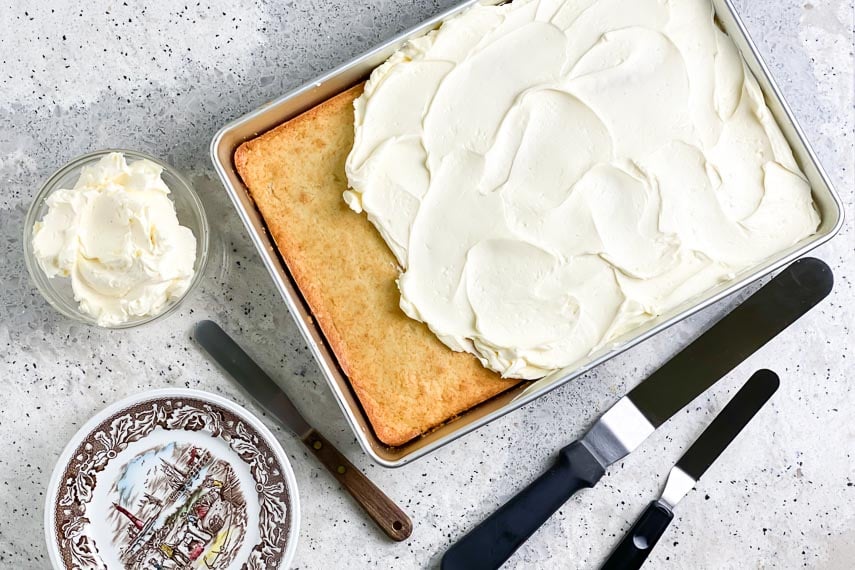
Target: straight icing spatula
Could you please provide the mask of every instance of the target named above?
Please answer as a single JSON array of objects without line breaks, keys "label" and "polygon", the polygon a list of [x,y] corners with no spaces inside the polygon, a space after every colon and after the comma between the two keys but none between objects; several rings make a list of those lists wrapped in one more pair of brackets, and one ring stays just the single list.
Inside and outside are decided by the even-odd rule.
[{"label": "straight icing spatula", "polygon": [[380,489],[371,481],[337,449],[307,422],[286,394],[218,324],[208,320],[198,322],[194,330],[196,340],[250,396],[274,418],[298,437],[337,481],[343,486],[370,517],[391,539],[399,542],[407,539],[412,531],[412,523],[408,516]]},{"label": "straight icing spatula", "polygon": [[758,370],[744,385],[671,469],[662,496],[650,504],[603,565],[601,570],[636,570],[641,567],[673,518],[673,509],[694,486],[699,479],[776,391],[779,385],[778,375],[768,370]]},{"label": "straight icing spatula", "polygon": [[448,549],[442,560],[443,570],[495,569],[500,566],[556,511],[577,491],[594,486],[604,475],[607,467],[636,448],[659,426],[826,297],[833,286],[833,276],[827,265],[818,259],[805,258],[794,262],[631,391],[603,414],[582,438],[562,449],[552,467]]}]

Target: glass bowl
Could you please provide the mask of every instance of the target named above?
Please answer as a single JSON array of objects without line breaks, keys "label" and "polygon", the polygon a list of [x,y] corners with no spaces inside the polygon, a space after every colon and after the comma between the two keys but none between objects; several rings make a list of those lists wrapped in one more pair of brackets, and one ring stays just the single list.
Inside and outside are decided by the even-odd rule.
[{"label": "glass bowl", "polygon": [[38,263],[33,250],[33,229],[36,222],[42,220],[49,210],[45,200],[57,189],[73,187],[80,175],[82,168],[97,162],[106,155],[115,152],[123,154],[129,163],[147,158],[162,168],[161,178],[170,190],[169,196],[175,206],[179,223],[189,228],[196,238],[196,257],[194,265],[194,275],[189,286],[182,296],[171,301],[160,313],[137,318],[115,325],[110,325],[104,328],[125,329],[142,325],[165,317],[175,311],[184,299],[197,287],[203,276],[208,256],[209,242],[209,227],[203,206],[198,196],[184,177],[174,168],[158,159],[140,152],[122,149],[105,149],[77,157],[51,175],[38,192],[26,216],[23,239],[26,265],[31,278],[42,295],[54,308],[67,317],[86,324],[100,326],[95,318],[81,311],[74,297],[70,278],[60,277],[49,278]]}]

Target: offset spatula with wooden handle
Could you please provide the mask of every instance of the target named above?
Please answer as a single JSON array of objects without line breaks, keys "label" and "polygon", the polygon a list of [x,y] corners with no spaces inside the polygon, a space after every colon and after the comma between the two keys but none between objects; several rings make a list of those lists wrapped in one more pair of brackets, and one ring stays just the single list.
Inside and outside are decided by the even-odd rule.
[{"label": "offset spatula with wooden handle", "polygon": [[606,411],[581,439],[562,449],[552,467],[448,549],[442,560],[442,570],[497,569],[556,511],[577,491],[594,486],[604,475],[607,467],[636,448],[659,426],[826,297],[833,286],[833,275],[826,264],[814,258],[804,258],[790,265]]},{"label": "offset spatula with wooden handle", "polygon": [[198,323],[195,328],[195,339],[256,401],[284,426],[294,432],[327,469],[352,496],[381,529],[393,540],[402,541],[409,537],[412,531],[412,524],[408,516],[328,441],[322,435],[309,425],[283,391],[243,350],[221,327],[212,321],[205,320]]}]

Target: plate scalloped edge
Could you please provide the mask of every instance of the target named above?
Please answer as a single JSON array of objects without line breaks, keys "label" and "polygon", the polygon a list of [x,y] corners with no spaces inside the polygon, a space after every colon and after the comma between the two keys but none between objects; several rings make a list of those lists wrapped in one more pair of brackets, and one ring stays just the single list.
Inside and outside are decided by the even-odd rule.
[{"label": "plate scalloped edge", "polygon": [[[94,415],[75,433],[60,455],[50,480],[45,505],[45,536],[53,568],[98,567],[97,553],[89,550],[90,540],[76,541],[66,540],[66,556],[61,550],[57,511],[63,508],[66,519],[62,529],[67,538],[85,536],[89,526],[85,508],[77,499],[81,496],[85,504],[90,503],[97,486],[97,477],[86,476],[91,468],[96,474],[104,471],[109,463],[131,446],[154,434],[154,430],[208,433],[216,440],[221,440],[245,465],[245,469],[252,477],[258,497],[258,534],[267,537],[267,546],[259,542],[250,552],[250,557],[242,568],[268,568],[273,561],[278,568],[286,568],[294,557],[299,535],[300,505],[295,476],[283,448],[271,431],[255,416],[239,405],[219,395],[192,389],[168,388],[138,393],[111,404]],[[190,453],[185,459],[196,461],[203,460],[192,473],[177,471],[188,480],[211,468],[232,473],[228,463],[193,445],[185,445],[176,452],[174,444],[171,453]],[[220,529],[197,519],[211,511],[211,505],[203,504],[196,508],[189,544],[201,552],[201,541],[212,540]],[[144,520],[115,506],[129,521],[127,528],[130,543],[143,534],[151,536],[154,517]],[[223,482],[209,476],[205,481],[214,498],[223,496]],[[187,556],[187,552],[166,544],[163,551],[176,561]],[[77,560],[77,566],[67,564],[72,546]],[[282,534],[281,516],[285,517],[287,527]],[[128,422],[132,414],[138,414],[140,419]],[[75,463],[78,467],[73,474],[70,463]],[[218,523],[222,522],[212,514],[211,519]],[[110,490],[116,492],[116,481]]]}]

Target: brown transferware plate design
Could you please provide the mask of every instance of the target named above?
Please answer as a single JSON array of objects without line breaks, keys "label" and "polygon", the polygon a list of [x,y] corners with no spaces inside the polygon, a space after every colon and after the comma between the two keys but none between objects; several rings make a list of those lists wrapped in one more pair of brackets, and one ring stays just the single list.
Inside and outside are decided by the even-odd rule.
[{"label": "brown transferware plate design", "polygon": [[54,472],[47,499],[46,531],[52,562],[56,568],[204,569],[270,569],[287,567],[296,546],[299,507],[294,476],[287,459],[272,434],[245,410],[223,398],[192,390],[163,390],[135,396],[105,409],[84,426],[66,448]]}]

